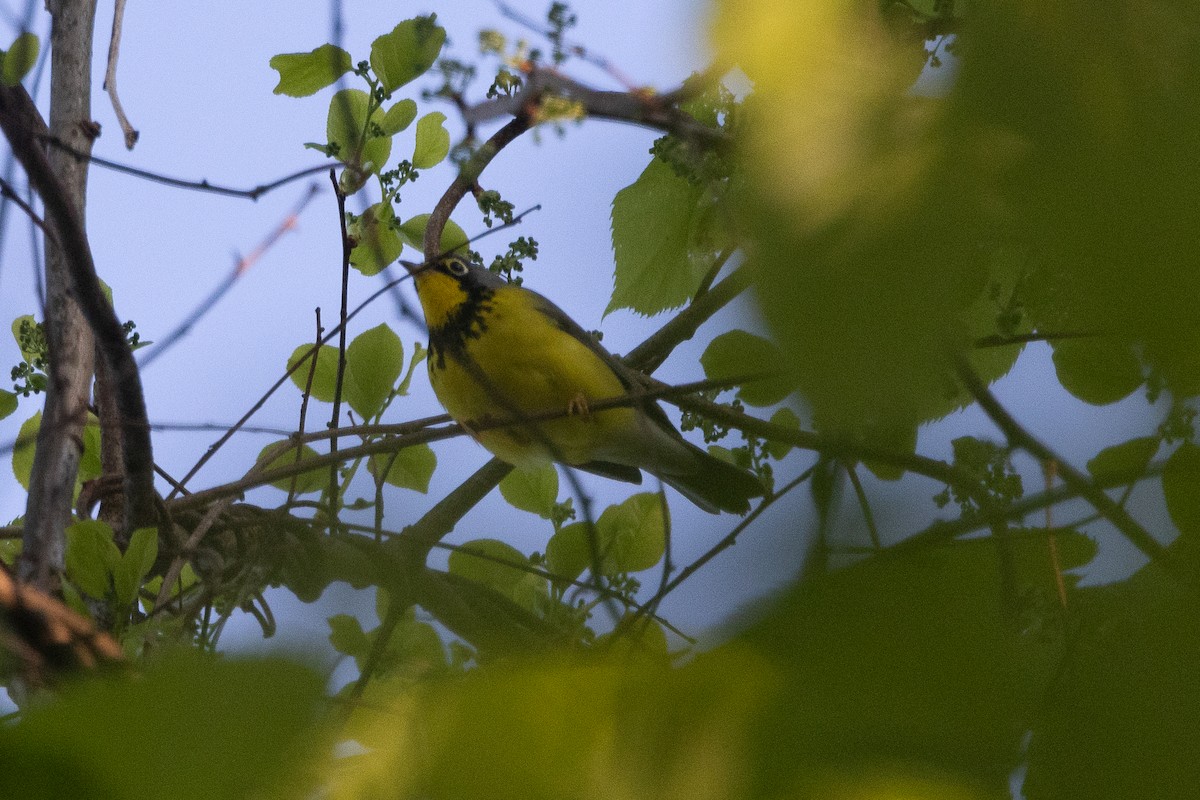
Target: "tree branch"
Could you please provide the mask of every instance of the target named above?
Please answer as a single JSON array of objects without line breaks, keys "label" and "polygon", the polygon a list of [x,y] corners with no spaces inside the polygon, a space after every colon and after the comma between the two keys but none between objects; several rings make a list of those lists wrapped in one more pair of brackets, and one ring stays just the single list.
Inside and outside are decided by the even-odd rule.
[{"label": "tree branch", "polygon": [[1065,485],[1078,495],[1083,497],[1149,559],[1161,566],[1183,584],[1193,590],[1197,589],[1192,577],[1179,567],[1166,549],[1122,507],[1115,502],[1088,477],[1057,455],[1053,450],[1024,429],[998,401],[979,377],[964,359],[958,359],[957,366],[959,378],[984,411],[1003,433],[1011,446],[1024,450],[1041,461],[1055,463]]},{"label": "tree branch", "polygon": [[[580,104],[590,117],[630,123],[673,134],[707,148],[724,149],[731,145],[731,139],[724,131],[706,126],[671,103],[651,93],[595,90],[552,69],[534,68],[527,74],[524,87],[512,96],[488,100],[466,109],[463,114],[466,124],[475,125],[501,116],[528,114],[530,109],[536,109],[547,96],[561,97]],[[688,83],[664,95],[668,98],[686,96]]]},{"label": "tree branch", "polygon": [[[0,124],[34,189],[43,195],[47,221],[57,234],[45,237],[46,303],[43,315],[50,360],[47,391],[26,504],[26,522],[18,576],[45,591],[56,591],[64,562],[64,531],[70,517],[75,481],[82,452],[82,432],[86,422],[94,355],[91,333],[73,294],[71,270],[74,247],[62,219],[70,215],[80,228],[87,171],[59,162],[52,165],[33,143],[32,135],[49,131],[24,87],[0,87]],[[51,3],[51,127],[85,147],[91,144],[82,122],[89,121],[91,31],[95,2],[68,3]]]}]

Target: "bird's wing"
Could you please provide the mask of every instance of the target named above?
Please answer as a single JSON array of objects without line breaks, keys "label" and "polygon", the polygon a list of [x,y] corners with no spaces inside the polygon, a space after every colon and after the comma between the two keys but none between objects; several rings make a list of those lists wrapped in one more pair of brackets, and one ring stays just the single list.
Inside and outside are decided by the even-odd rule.
[{"label": "bird's wing", "polygon": [[[585,330],[564,311],[547,298],[531,290],[526,290],[535,297],[537,309],[551,320],[564,332],[583,343],[609,367],[629,392],[635,391],[641,387],[640,374],[625,364],[604,348],[594,335]],[[648,399],[637,404],[654,422],[681,440],[686,441],[656,402]]]}]

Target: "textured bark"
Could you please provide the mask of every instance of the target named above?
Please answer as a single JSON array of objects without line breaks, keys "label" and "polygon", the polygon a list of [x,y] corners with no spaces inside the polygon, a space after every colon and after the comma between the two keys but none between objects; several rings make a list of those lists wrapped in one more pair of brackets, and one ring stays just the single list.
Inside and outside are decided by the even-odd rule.
[{"label": "textured bark", "polygon": [[[50,356],[49,381],[27,503],[20,577],[44,589],[55,590],[64,564],[65,528],[69,521],[87,411],[87,403],[94,362],[94,345],[91,331],[71,293],[64,253],[53,239],[46,237],[46,304],[44,316]],[[51,37],[51,84],[50,133],[80,151],[90,154],[94,128],[90,112],[92,39],[96,0],[58,0],[47,3],[53,18]],[[88,163],[53,148],[47,157],[64,190],[66,198],[82,223]]]}]

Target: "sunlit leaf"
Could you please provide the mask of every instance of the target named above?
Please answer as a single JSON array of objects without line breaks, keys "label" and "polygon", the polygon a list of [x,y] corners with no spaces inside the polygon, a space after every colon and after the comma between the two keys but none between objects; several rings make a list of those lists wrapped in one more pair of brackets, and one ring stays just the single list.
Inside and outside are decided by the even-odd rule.
[{"label": "sunlit leaf", "polygon": [[416,117],[417,107],[415,101],[408,99],[403,99],[390,107],[384,115],[382,125],[384,135],[394,135],[406,129]]},{"label": "sunlit leaf", "polygon": [[638,493],[619,504],[608,506],[596,521],[596,531],[605,570],[607,574],[636,572],[647,569],[659,563],[663,555],[665,544],[665,531],[662,501],[657,493]]},{"label": "sunlit leaf", "polygon": [[588,525],[584,522],[576,522],[564,526],[551,537],[546,548],[547,566],[550,572],[567,580],[577,579],[582,573],[592,565],[592,555],[587,536]]},{"label": "sunlit leaf", "polygon": [[373,173],[380,171],[388,160],[391,150],[391,137],[380,135],[384,122],[384,114],[377,108],[373,109],[368,125],[367,114],[372,102],[366,92],[358,89],[343,89],[334,94],[330,101],[327,122],[327,139],[330,145],[336,146],[338,160],[348,165]]},{"label": "sunlit leaf", "polygon": [[85,520],[67,527],[66,565],[68,578],[79,588],[96,599],[105,599],[113,588],[113,579],[121,568],[122,554],[113,541],[113,531],[106,523],[93,520]]},{"label": "sunlit leaf", "polygon": [[[330,345],[321,345],[317,352],[315,370],[312,366],[311,360],[306,360],[304,364],[289,374],[294,385],[303,390],[307,387],[312,398],[325,402],[332,402],[335,397],[338,361],[338,350]],[[312,350],[312,344],[298,346],[289,358],[287,364],[289,370]],[[309,381],[310,371],[312,376],[310,386]]]},{"label": "sunlit leaf", "polygon": [[395,223],[394,211],[390,203],[377,203],[366,209],[347,232],[356,241],[350,255],[350,263],[364,275],[369,276],[376,274],[395,261],[399,256],[403,247],[403,242],[394,227]]},{"label": "sunlit leaf", "polygon": [[375,39],[371,46],[370,63],[385,92],[390,93],[425,73],[437,59],[445,39],[445,30],[436,24],[436,15],[428,15],[403,21],[390,32]]},{"label": "sunlit leaf", "polygon": [[270,59],[270,67],[279,72],[280,80],[273,93],[303,98],[333,84],[344,74],[353,68],[351,56],[344,50],[332,44],[325,44],[307,53],[279,54]]},{"label": "sunlit leaf", "polygon": [[428,491],[430,481],[437,464],[436,453],[426,444],[416,444],[404,448],[393,454],[373,454],[368,461],[368,469],[371,475],[378,475],[380,471],[386,468],[387,472],[384,481],[391,485],[424,493]]},{"label": "sunlit leaf", "polygon": [[385,322],[359,334],[348,344],[346,352],[346,378],[343,390],[346,401],[364,419],[371,419],[378,413],[398,380],[404,365],[403,347],[399,338]]},{"label": "sunlit leaf", "polygon": [[7,51],[2,53],[0,60],[0,83],[9,86],[16,86],[26,76],[36,63],[40,50],[40,39],[32,33],[27,31],[20,34]]},{"label": "sunlit leaf", "polygon": [[[264,465],[264,471],[289,467],[310,459],[318,457],[318,453],[308,445],[290,446],[280,451],[280,443],[266,445],[260,452],[255,463],[261,464],[270,453],[275,452],[269,463]],[[285,491],[294,491],[299,494],[311,493],[327,488],[329,481],[329,472],[327,468],[318,468],[274,481],[270,485]]]},{"label": "sunlit leaf", "polygon": [[413,166],[418,169],[432,168],[442,161],[448,154],[450,145],[450,136],[443,124],[446,118],[445,114],[435,111],[425,115],[417,122],[415,146],[412,161]]},{"label": "sunlit leaf", "polygon": [[559,478],[556,468],[551,464],[545,464],[537,467],[514,469],[500,481],[499,488],[502,495],[508,503],[516,508],[536,514],[545,519],[550,519],[557,500],[559,487]]},{"label": "sunlit leaf", "polygon": [[29,489],[37,437],[41,422],[41,411],[38,411],[22,424],[18,432],[16,442],[13,448],[11,461],[13,473],[17,480],[25,490]]},{"label": "sunlit leaf", "polygon": [[158,532],[156,528],[139,528],[131,534],[128,546],[113,574],[116,602],[122,606],[129,606],[135,601],[143,580],[153,567],[158,555]]},{"label": "sunlit leaf", "polygon": [[[419,214],[405,221],[397,231],[405,243],[419,252],[423,252],[424,234],[430,214]],[[469,238],[461,227],[452,220],[448,220],[442,232],[440,245],[442,253],[447,253],[464,246],[469,242]]]},{"label": "sunlit leaf", "polygon": [[617,192],[612,209],[612,239],[616,265],[614,291],[605,313],[625,307],[643,315],[651,315],[682,305],[695,293],[707,268],[701,259],[692,260],[688,245],[694,217],[698,212],[702,188],[691,185],[660,160],[654,158],[634,183]]}]

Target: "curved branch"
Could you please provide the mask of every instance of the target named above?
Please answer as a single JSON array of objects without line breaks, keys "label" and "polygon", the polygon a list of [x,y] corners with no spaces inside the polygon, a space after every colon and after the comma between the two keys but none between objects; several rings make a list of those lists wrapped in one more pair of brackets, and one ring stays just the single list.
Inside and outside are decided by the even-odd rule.
[{"label": "curved branch", "polygon": [[471,157],[435,206],[428,220],[424,234],[424,256],[427,261],[434,261],[442,255],[441,240],[442,232],[454,209],[476,183],[481,173],[500,151],[532,126],[530,118],[523,109],[518,109],[514,118],[489,138]]}]

